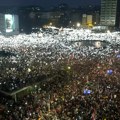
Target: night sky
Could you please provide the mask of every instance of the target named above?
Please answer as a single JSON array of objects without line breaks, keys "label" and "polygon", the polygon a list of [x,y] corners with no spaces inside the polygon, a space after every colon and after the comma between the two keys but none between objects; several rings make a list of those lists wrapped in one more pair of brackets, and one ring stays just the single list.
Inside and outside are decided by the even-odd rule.
[{"label": "night sky", "polygon": [[56,6],[62,3],[66,3],[71,7],[75,7],[89,5],[89,4],[94,5],[99,5],[100,4],[100,0],[0,0],[0,6],[21,6],[32,5],[36,5],[41,6],[45,8],[48,8],[49,6],[49,8],[53,6]]}]

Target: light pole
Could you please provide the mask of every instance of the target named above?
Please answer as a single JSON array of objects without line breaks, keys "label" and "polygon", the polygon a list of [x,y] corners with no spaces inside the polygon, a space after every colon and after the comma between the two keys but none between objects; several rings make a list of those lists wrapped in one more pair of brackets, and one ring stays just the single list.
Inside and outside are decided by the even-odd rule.
[{"label": "light pole", "polygon": [[78,22],[76,25],[78,29],[81,25],[79,22]]}]

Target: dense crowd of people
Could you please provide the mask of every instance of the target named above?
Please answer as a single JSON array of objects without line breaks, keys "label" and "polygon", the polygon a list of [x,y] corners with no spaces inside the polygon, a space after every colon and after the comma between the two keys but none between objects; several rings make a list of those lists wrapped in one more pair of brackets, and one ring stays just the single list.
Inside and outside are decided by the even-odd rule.
[{"label": "dense crowd of people", "polygon": [[[1,104],[4,104],[4,110],[2,114],[1,119],[6,120],[96,120],[118,120],[120,117],[120,105],[119,101],[120,95],[120,46],[120,36],[118,32],[110,33],[93,33],[89,30],[80,29],[76,29],[54,30],[54,29],[42,31],[38,34],[12,36],[7,38],[3,36],[0,36],[1,42],[0,51],[3,51],[14,54],[14,56],[11,55],[6,57],[0,56],[0,90],[6,92],[11,93],[24,87],[31,85],[35,85],[35,89],[26,95],[20,98],[16,101],[12,100],[8,100],[5,98],[1,98]],[[91,45],[83,44],[85,40],[93,41]],[[102,40],[110,43],[104,47],[101,43]]]}]

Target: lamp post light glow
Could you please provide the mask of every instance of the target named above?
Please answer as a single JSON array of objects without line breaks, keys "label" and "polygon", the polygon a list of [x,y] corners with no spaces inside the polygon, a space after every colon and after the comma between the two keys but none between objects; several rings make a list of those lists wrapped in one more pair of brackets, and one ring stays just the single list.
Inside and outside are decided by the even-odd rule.
[{"label": "lamp post light glow", "polygon": [[53,25],[51,21],[49,25],[52,26]]},{"label": "lamp post light glow", "polygon": [[68,70],[72,69],[70,68],[72,67],[68,66]]},{"label": "lamp post light glow", "polygon": [[31,72],[31,70],[32,69],[28,68],[28,72]]},{"label": "lamp post light glow", "polygon": [[110,34],[111,33],[110,30],[107,30],[107,33]]},{"label": "lamp post light glow", "polygon": [[79,23],[77,23],[77,27],[80,27],[81,24]]}]

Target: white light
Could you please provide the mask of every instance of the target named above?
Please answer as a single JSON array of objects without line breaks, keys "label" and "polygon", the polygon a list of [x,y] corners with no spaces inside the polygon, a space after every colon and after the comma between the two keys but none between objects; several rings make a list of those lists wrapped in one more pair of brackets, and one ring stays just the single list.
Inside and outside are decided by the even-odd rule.
[{"label": "white light", "polygon": [[107,30],[107,33],[111,33],[110,30]]},{"label": "white light", "polygon": [[28,72],[31,72],[31,70],[32,69],[28,68]]},{"label": "white light", "polygon": [[69,65],[68,67],[69,71],[71,68]]},{"label": "white light", "polygon": [[77,27],[80,27],[81,24],[79,23],[77,23]]},{"label": "white light", "polygon": [[13,31],[13,27],[14,19],[13,15],[9,14],[5,14],[5,20],[6,32],[12,32]]},{"label": "white light", "polygon": [[25,102],[25,105],[27,105],[27,102]]},{"label": "white light", "polygon": [[43,35],[44,34],[40,33],[39,32],[38,37],[43,37]]}]

